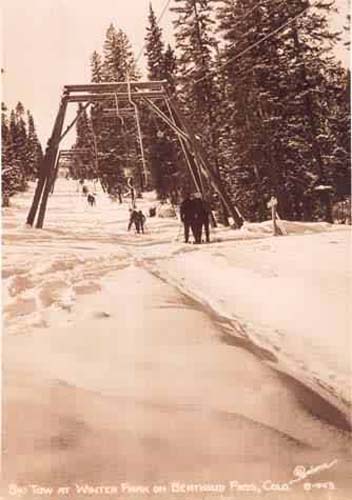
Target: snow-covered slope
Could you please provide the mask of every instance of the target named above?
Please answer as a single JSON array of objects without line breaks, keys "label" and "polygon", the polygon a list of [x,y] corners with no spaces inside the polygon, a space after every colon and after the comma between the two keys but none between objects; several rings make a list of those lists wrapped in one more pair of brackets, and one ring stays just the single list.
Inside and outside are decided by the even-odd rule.
[{"label": "snow-covered slope", "polygon": [[[350,401],[351,358],[350,353],[350,314],[351,290],[350,261],[350,228],[322,223],[283,222],[288,233],[286,237],[272,237],[270,221],[260,224],[247,224],[239,231],[221,228],[212,231],[213,244],[200,246],[183,244],[181,228],[176,218],[150,218],[147,222],[145,236],[127,232],[128,201],[121,205],[114,203],[102,192],[97,193],[97,207],[89,207],[84,197],[77,192],[75,183],[59,179],[54,194],[49,201],[45,230],[35,230],[24,225],[33,190],[14,199],[12,207],[3,210],[3,311],[5,323],[5,334],[22,333],[65,320],[67,313],[73,310],[77,295],[98,292],[102,275],[133,263],[142,264],[164,279],[211,307],[212,311],[228,321],[227,326],[233,336],[250,340],[252,346],[259,345],[271,353],[268,360],[324,388],[344,401]],[[150,193],[139,204],[146,214],[155,201]]]}]

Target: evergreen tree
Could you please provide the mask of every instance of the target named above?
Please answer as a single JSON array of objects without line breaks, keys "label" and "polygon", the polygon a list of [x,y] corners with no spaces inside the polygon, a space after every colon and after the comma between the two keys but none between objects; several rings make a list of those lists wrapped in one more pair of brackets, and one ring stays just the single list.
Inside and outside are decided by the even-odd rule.
[{"label": "evergreen tree", "polygon": [[19,102],[16,107],[16,109],[11,111],[10,118],[10,131],[14,154],[13,159],[13,165],[15,166],[18,173],[18,184],[19,190],[25,190],[27,186],[26,179],[30,174],[28,166],[27,130],[26,129],[26,125],[24,119],[24,106]]},{"label": "evergreen tree", "polygon": [[[179,146],[174,133],[167,125],[149,112],[144,114],[144,121],[145,127],[148,131],[145,138],[146,145],[153,179],[153,183],[160,199],[170,198],[176,202],[178,191],[184,171],[184,167],[178,153]],[[151,3],[148,20],[150,25],[147,27],[146,44],[145,43],[148,68],[148,78],[153,81],[167,80],[170,93],[174,92],[175,84],[176,59],[170,44],[165,51],[162,36],[162,30],[158,25]],[[164,103],[160,105],[165,114],[169,114],[166,106]]]},{"label": "evergreen tree", "polygon": [[97,176],[95,161],[95,153],[94,140],[90,120],[88,116],[87,111],[82,109],[84,107],[80,103],[78,110],[80,114],[76,124],[76,131],[77,135],[75,143],[72,148],[74,155],[71,167],[71,176],[76,179],[84,180],[96,178]]},{"label": "evergreen tree", "polygon": [[[116,112],[116,116],[106,116],[106,109],[116,109],[115,99],[103,103],[95,104],[91,112],[91,129],[95,139],[99,175],[103,185],[108,192],[113,192],[120,187],[124,180],[124,172],[127,166],[132,163],[131,159],[133,155],[133,163],[139,167],[139,160],[133,143],[129,150],[128,145],[129,139],[126,128]],[[128,38],[122,30],[117,30],[112,23],[108,28],[103,47],[103,60],[96,51],[91,58],[91,82],[122,82],[128,79],[135,80],[139,77],[135,61]]]},{"label": "evergreen tree", "polygon": [[13,147],[7,115],[7,109],[6,105],[2,101],[1,106],[1,134],[2,156],[2,164],[3,168],[7,168],[11,163],[13,159],[14,155]]},{"label": "evergreen tree", "polygon": [[138,77],[138,73],[134,57],[128,37],[126,35],[121,29],[117,30],[113,24],[111,24],[107,30],[103,48],[104,58],[102,69],[103,80],[106,82],[113,82],[126,81],[128,77],[132,80],[136,80]]},{"label": "evergreen tree", "polygon": [[11,117],[11,126],[7,117],[7,109],[4,103],[2,103],[1,134],[1,158],[2,168],[1,177],[2,199],[2,206],[8,206],[10,197],[14,195],[17,191],[23,190],[24,186],[23,172],[21,170],[20,165],[16,157],[15,147],[13,141],[13,137],[16,125],[15,112],[12,110]]},{"label": "evergreen tree", "polygon": [[27,161],[28,165],[27,169],[29,178],[33,181],[38,175],[40,164],[43,158],[43,154],[41,145],[36,132],[34,121],[32,114],[27,110],[28,127],[27,148]]},{"label": "evergreen tree", "polygon": [[172,9],[178,16],[174,22],[176,45],[178,52],[178,66],[179,74],[182,84],[180,90],[185,110],[199,130],[210,132],[213,137],[215,135],[211,125],[214,117],[214,108],[217,103],[217,92],[212,73],[215,42],[212,32],[214,22],[211,17],[211,9],[209,0],[174,0],[177,6]]},{"label": "evergreen tree", "polygon": [[[178,75],[181,83],[178,88],[184,112],[196,134],[206,146],[208,163],[221,182],[222,175],[221,158],[219,151],[219,143],[220,137],[218,131],[219,89],[215,78],[216,50],[217,43],[214,33],[214,19],[211,0],[175,0],[176,5],[172,10],[177,16],[174,22],[176,45],[178,57]],[[222,221],[227,224],[227,210],[222,206]],[[210,191],[211,187],[203,178],[203,191]],[[212,194],[220,206],[220,201],[214,193]]]},{"label": "evergreen tree", "polygon": [[103,80],[103,72],[102,59],[100,55],[97,51],[94,51],[91,57],[90,65],[91,69],[91,82],[94,83],[101,83]]},{"label": "evergreen tree", "polygon": [[24,121],[25,113],[23,105],[19,102],[16,107],[10,114],[10,119],[8,119],[6,106],[2,102],[2,121],[1,125],[2,147],[2,188],[3,206],[9,205],[9,198],[19,191],[24,191],[27,186],[27,181],[34,180],[37,174],[38,166],[42,158],[42,153],[41,146],[36,133],[33,117],[29,111],[27,112],[28,120],[28,124]]},{"label": "evergreen tree", "polygon": [[151,3],[150,2],[148,19],[149,25],[147,28],[147,33],[145,39],[145,45],[147,58],[148,74],[149,80],[154,80],[158,81],[163,79],[164,57],[164,45],[162,39],[162,29],[158,26],[155,14]]},{"label": "evergreen tree", "polygon": [[164,53],[163,62],[163,71],[161,75],[162,79],[168,82],[169,93],[174,94],[176,90],[176,83],[177,63],[177,59],[174,51],[170,44],[168,44]]}]

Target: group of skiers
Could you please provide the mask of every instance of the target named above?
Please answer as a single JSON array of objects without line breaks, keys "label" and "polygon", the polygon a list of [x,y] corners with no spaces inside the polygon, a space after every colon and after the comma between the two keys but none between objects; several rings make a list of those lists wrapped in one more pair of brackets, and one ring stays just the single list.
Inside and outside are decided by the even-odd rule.
[{"label": "group of skiers", "polygon": [[202,243],[202,233],[204,227],[206,242],[210,242],[209,228],[211,211],[207,202],[203,200],[200,194],[197,193],[193,195],[187,194],[180,207],[180,216],[184,226],[184,235],[185,243],[189,242],[190,229],[192,231],[196,245]]},{"label": "group of skiers", "polygon": [[[210,222],[211,210],[207,202],[203,199],[199,193],[194,194],[186,194],[183,201],[180,206],[180,218],[184,228],[184,239],[185,243],[189,243],[190,231],[192,231],[195,243],[200,244],[202,240],[203,227],[204,229],[206,242],[210,242],[209,226]],[[146,219],[146,217],[141,210],[137,210],[133,202],[133,208],[129,208],[129,214],[128,231],[134,226],[136,234],[144,234]],[[95,193],[90,193],[87,186],[83,185],[82,192],[87,198],[88,203],[93,207],[96,203]]]},{"label": "group of skiers", "polygon": [[146,218],[142,211],[143,210],[138,210],[134,208],[130,208],[129,211],[130,212],[130,216],[128,226],[128,230],[129,232],[134,224],[137,235],[141,233],[144,234],[144,228],[146,220]]},{"label": "group of skiers", "polygon": [[[203,200],[200,194],[196,193],[195,195],[187,194],[180,206],[180,217],[184,227],[184,242],[188,244],[191,230],[193,235],[195,244],[200,244],[202,241],[202,234],[204,229],[206,242],[210,243],[210,225],[211,209],[207,202]],[[128,230],[129,232],[133,225],[137,234],[144,233],[146,218],[142,211],[135,208],[130,208],[129,210],[130,214],[128,226]]]}]

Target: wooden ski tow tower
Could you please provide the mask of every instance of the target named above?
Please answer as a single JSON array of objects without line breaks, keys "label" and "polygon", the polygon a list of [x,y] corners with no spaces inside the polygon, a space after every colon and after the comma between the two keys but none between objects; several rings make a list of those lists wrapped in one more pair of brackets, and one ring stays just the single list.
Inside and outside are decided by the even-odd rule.
[{"label": "wooden ski tow tower", "polygon": [[[208,179],[224,204],[237,227],[241,226],[243,222],[242,217],[232,202],[215,170],[207,162],[207,156],[200,141],[195,135],[190,125],[182,114],[175,97],[168,95],[166,88],[168,83],[164,81],[151,82],[147,81],[130,81],[126,82],[98,83],[76,85],[65,85],[53,129],[49,139],[43,160],[40,166],[37,184],[32,203],[27,218],[27,224],[33,226],[35,222],[37,228],[43,228],[48,199],[57,175],[59,148],[61,142],[77,121],[81,113],[93,103],[105,103],[109,109],[115,103],[120,106],[119,113],[123,116],[133,112],[138,117],[138,104],[142,104],[169,126],[177,135],[189,169],[196,188],[202,191],[202,185],[201,174]],[[67,108],[70,103],[81,103],[82,105],[73,121],[63,130]],[[139,139],[141,144],[141,133],[138,126]],[[131,102],[133,107],[131,112]]]}]

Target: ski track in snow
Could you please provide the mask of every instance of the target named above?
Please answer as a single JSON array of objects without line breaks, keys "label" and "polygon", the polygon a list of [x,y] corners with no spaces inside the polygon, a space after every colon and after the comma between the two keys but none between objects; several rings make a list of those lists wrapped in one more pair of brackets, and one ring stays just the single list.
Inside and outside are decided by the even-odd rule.
[{"label": "ski track in snow", "polygon": [[[53,324],[64,324],[70,316],[74,316],[77,296],[99,292],[102,277],[130,265],[141,266],[195,300],[213,316],[227,333],[242,341],[242,345],[273,366],[297,377],[332,401],[345,411],[350,401],[350,362],[348,352],[348,299],[350,290],[346,280],[349,234],[345,227],[332,227],[327,224],[286,223],[290,237],[284,238],[271,238],[271,223],[247,224],[240,232],[221,228],[212,231],[213,244],[200,247],[183,245],[178,221],[170,219],[147,219],[146,235],[127,234],[128,202],[121,205],[112,202],[100,191],[97,197],[97,207],[88,207],[86,199],[76,192],[76,184],[59,179],[54,195],[49,199],[45,229],[40,231],[25,226],[24,222],[34,189],[15,198],[10,208],[3,210],[3,316],[6,335],[28,335],[32,329],[45,328]],[[154,202],[151,194],[138,203],[145,212]],[[297,272],[297,254],[308,255],[299,261],[301,275]],[[325,273],[323,259],[339,259],[327,264]],[[307,297],[296,297],[307,289]],[[321,249],[322,255],[314,254],[317,248]]]}]

